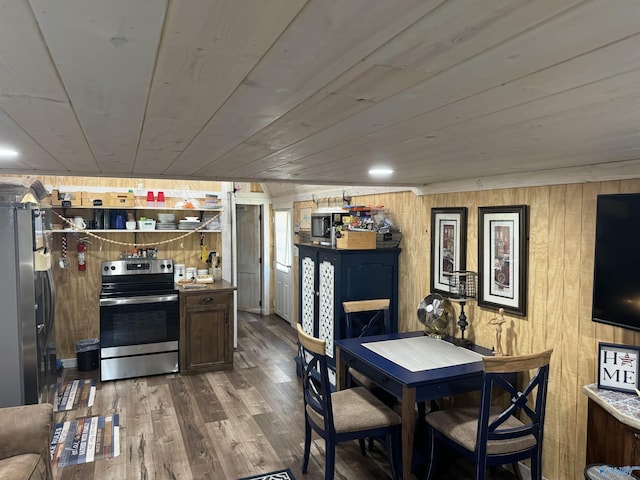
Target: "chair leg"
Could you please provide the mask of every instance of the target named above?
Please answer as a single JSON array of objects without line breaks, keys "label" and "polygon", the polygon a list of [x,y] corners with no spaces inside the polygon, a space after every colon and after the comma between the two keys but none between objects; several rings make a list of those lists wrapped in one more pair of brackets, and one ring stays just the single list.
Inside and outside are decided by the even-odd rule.
[{"label": "chair leg", "polygon": [[328,439],[325,442],[325,480],[334,480],[335,458],[335,450],[336,444]]},{"label": "chair leg", "polygon": [[540,446],[539,446],[538,450],[535,455],[531,459],[531,480],[542,480],[542,476],[541,472],[542,466],[542,450]]},{"label": "chair leg", "polygon": [[518,462],[513,462],[512,467],[516,476],[518,480],[523,480],[522,475],[519,468]]},{"label": "chair leg", "polygon": [[439,451],[440,443],[438,435],[434,429],[428,424],[427,431],[427,444],[426,469],[425,480],[430,480],[434,479],[437,467],[437,462]]},{"label": "chair leg", "polygon": [[393,480],[399,480],[403,477],[402,472],[401,441],[402,443],[401,428],[399,425],[392,429],[391,433],[387,435],[386,439],[388,456],[392,472],[392,476]]},{"label": "chair leg", "polygon": [[305,436],[304,451],[303,460],[302,473],[307,473],[308,466],[310,453],[311,439],[312,432],[311,431],[311,427],[305,419]]},{"label": "chair leg", "polygon": [[365,438],[361,438],[359,439],[358,439],[362,456],[366,456]]}]

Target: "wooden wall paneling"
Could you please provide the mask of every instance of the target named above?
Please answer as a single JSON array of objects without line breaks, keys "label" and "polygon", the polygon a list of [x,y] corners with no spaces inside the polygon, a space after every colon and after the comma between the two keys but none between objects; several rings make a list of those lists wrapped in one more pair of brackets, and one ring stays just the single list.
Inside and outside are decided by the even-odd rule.
[{"label": "wooden wall paneling", "polygon": [[[577,406],[579,398],[583,396],[581,389],[582,385],[578,385],[578,373],[580,358],[572,352],[577,352],[581,333],[580,322],[580,295],[581,277],[579,271],[582,257],[581,244],[582,233],[581,229],[583,213],[582,208],[582,184],[567,185],[565,192],[564,232],[565,236],[563,259],[564,265],[562,308],[555,317],[561,320],[559,327],[563,330],[558,347],[561,354],[561,376],[559,385],[563,386],[563,402],[561,410],[556,409],[554,414],[559,416],[565,424],[573,425],[577,424]],[[574,430],[560,427],[561,436],[560,440],[563,444],[564,458],[576,458],[576,446]],[[561,478],[578,478],[582,473],[582,469],[576,472],[574,462],[561,461],[559,465],[559,471]],[[562,425],[558,418],[558,424]]]},{"label": "wooden wall paneling", "polygon": [[528,310],[526,322],[518,322],[520,327],[519,332],[520,341],[517,349],[513,353],[526,353],[544,350],[545,346],[548,285],[549,227],[549,187],[537,187],[530,190],[527,203],[530,207],[529,212],[529,245]]},{"label": "wooden wall paneling", "polygon": [[566,185],[551,187],[549,191],[549,202],[552,207],[549,211],[549,241],[547,306],[545,316],[545,320],[547,324],[545,339],[546,347],[555,349],[550,368],[548,399],[547,405],[554,405],[553,409],[548,407],[545,428],[546,433],[544,450],[546,471],[558,472],[563,459],[562,453],[566,444],[562,441],[565,435],[566,426],[563,421],[562,413],[564,400],[564,390],[562,370],[564,353],[561,348],[561,340],[564,326],[562,321],[565,266],[564,257],[566,230],[565,232]]}]

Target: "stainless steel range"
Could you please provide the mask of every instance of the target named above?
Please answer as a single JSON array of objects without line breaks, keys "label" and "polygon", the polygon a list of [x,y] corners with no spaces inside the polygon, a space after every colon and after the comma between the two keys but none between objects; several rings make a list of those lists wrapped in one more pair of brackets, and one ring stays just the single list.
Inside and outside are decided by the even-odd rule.
[{"label": "stainless steel range", "polygon": [[101,381],[176,372],[179,370],[178,350],[179,340],[179,304],[178,293],[174,286],[173,261],[169,259],[145,259],[141,258],[102,262],[102,288],[100,298],[100,353]]}]

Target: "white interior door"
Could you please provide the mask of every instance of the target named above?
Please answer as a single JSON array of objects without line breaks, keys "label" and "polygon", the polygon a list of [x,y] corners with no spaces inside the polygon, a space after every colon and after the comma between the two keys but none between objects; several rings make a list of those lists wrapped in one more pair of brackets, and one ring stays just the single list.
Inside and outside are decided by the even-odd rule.
[{"label": "white interior door", "polygon": [[275,210],[274,215],[275,263],[274,267],[275,275],[275,296],[274,303],[275,314],[281,317],[291,324],[293,318],[292,313],[293,296],[294,292],[293,287],[292,256],[292,235],[291,210]]},{"label": "white interior door", "polygon": [[237,309],[254,313],[262,314],[262,287],[261,264],[262,258],[261,217],[261,205],[236,205],[237,264]]}]

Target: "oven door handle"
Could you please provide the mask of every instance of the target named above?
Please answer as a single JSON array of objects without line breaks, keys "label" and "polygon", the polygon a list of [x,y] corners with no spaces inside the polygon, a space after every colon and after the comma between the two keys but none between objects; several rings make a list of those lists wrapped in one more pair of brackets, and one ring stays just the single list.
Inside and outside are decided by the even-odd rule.
[{"label": "oven door handle", "polygon": [[178,294],[170,294],[166,295],[156,295],[133,297],[114,298],[104,299],[100,299],[100,306],[116,306],[120,305],[143,304],[178,301]]}]

